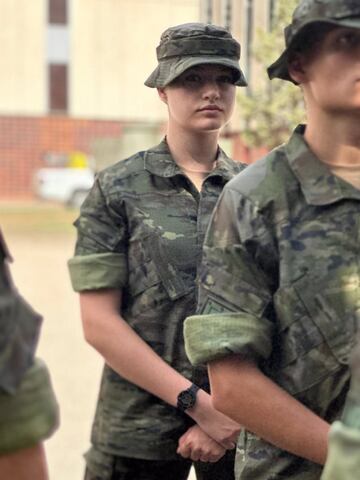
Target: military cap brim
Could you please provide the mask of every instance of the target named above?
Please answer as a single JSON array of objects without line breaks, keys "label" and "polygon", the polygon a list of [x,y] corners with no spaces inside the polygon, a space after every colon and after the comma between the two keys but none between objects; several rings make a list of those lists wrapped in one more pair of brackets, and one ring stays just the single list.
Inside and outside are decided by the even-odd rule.
[{"label": "military cap brim", "polygon": [[291,78],[288,69],[288,65],[289,57],[295,44],[298,43],[299,39],[305,32],[305,28],[316,23],[321,24],[328,24],[336,26],[360,29],[360,17],[351,17],[353,18],[331,19],[327,19],[321,18],[317,19],[315,18],[303,24],[296,34],[294,35],[284,51],[277,60],[268,67],[267,72],[270,79],[277,78],[290,81],[295,84],[297,83]]},{"label": "military cap brim", "polygon": [[193,56],[178,57],[177,59],[171,58],[162,60],[144,83],[149,87],[154,88],[158,87],[162,88],[168,85],[188,69],[195,66],[204,64],[215,65],[219,65],[230,68],[235,72],[236,80],[234,83],[237,86],[247,86],[247,82],[243,73],[239,67],[238,60],[214,55],[201,55],[201,57]]}]

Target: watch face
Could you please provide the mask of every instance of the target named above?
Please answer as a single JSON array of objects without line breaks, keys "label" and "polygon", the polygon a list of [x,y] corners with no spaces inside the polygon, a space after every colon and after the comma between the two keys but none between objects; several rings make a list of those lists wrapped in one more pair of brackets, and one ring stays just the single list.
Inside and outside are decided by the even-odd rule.
[{"label": "watch face", "polygon": [[191,406],[194,400],[194,397],[192,393],[188,392],[184,392],[184,394],[181,399],[183,404],[189,406]]},{"label": "watch face", "polygon": [[195,403],[195,397],[193,393],[188,391],[184,391],[180,393],[178,400],[178,405],[181,409],[185,410],[192,407]]}]

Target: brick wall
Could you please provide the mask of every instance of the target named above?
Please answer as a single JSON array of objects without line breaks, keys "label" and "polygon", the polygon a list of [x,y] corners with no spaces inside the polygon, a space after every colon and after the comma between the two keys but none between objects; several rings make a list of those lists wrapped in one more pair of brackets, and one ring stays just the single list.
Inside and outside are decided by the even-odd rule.
[{"label": "brick wall", "polygon": [[0,199],[32,197],[32,180],[35,170],[44,165],[44,155],[48,152],[68,153],[72,151],[82,151],[90,154],[91,141],[100,138],[112,138],[119,137],[122,132],[121,122],[75,119],[57,116],[49,117],[30,117],[0,116]]}]

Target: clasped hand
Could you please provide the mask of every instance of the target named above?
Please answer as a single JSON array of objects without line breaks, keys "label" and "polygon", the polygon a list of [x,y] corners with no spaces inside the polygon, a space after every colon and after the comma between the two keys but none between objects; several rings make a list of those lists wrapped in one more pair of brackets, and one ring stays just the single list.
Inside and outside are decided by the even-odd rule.
[{"label": "clasped hand", "polygon": [[216,462],[225,454],[226,450],[219,444],[205,433],[198,425],[194,425],[187,430],[179,439],[177,453],[183,457],[188,458],[194,461],[211,462]]}]

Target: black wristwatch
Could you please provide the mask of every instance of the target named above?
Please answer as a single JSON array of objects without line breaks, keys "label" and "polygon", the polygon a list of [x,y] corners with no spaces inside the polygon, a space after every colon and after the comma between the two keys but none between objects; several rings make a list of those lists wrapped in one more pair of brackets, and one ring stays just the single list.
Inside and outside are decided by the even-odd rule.
[{"label": "black wristwatch", "polygon": [[184,412],[188,409],[193,407],[195,405],[196,401],[196,396],[199,389],[198,385],[192,384],[189,388],[180,392],[177,398],[177,408],[183,412]]}]

